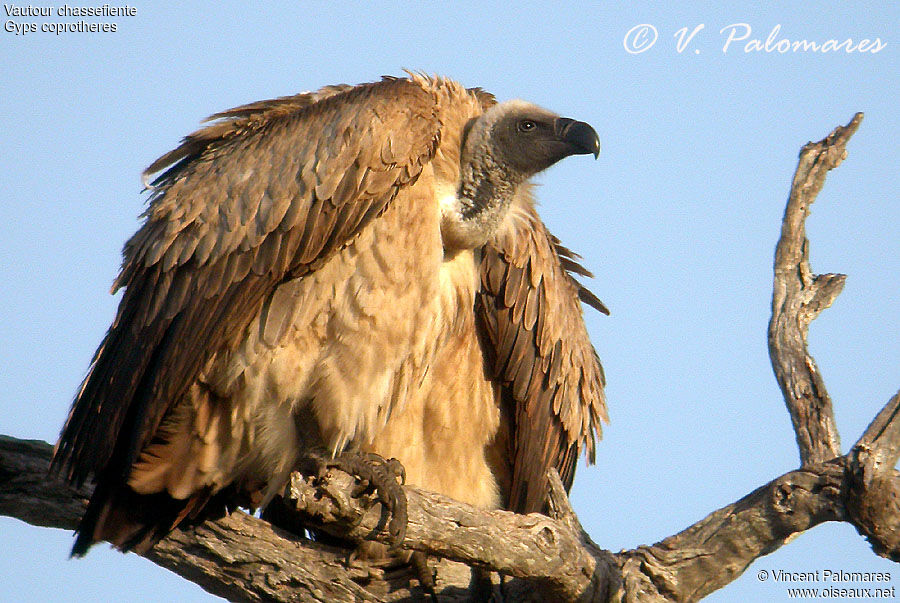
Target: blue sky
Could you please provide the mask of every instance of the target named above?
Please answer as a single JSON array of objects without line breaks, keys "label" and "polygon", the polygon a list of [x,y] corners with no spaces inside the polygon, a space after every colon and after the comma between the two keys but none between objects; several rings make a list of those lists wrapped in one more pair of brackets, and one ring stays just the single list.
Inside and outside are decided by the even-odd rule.
[{"label": "blue sky", "polygon": [[[867,114],[842,166],[832,172],[808,222],[813,270],[849,274],[844,293],[811,327],[810,344],[833,398],[845,451],[900,385],[900,213],[897,182],[899,10],[896,3],[780,3],[773,9],[723,2],[679,6],[517,3],[513,9],[494,2],[226,3],[134,3],[136,16],[83,20],[116,23],[116,33],[0,33],[0,299],[0,434],[54,441],[96,346],[113,317],[118,298],[107,293],[119,265],[121,245],[136,228],[144,205],[139,174],[208,115],[239,104],[339,83],[357,83],[410,69],[451,76],[468,86],[482,86],[502,99],[523,98],[592,124],[603,139],[600,161],[570,158],[539,177],[543,218],[598,276],[589,284],[612,311],[610,318],[588,313],[588,329],[607,371],[610,416],[594,467],[580,466],[571,498],[593,540],[612,551],[656,542],[799,464],[788,416],[768,361],[765,332],[770,310],[772,256],[799,147],[863,111]],[[146,561],[98,546],[82,561],[67,560],[72,535],[0,518],[0,599],[210,601],[211,595]],[[784,585],[756,580],[759,569],[889,571],[900,587],[900,567],[877,558],[849,525],[823,525],[761,560],[710,601],[787,600]],[[887,45],[878,52],[744,52],[747,41],[765,42],[776,25],[778,40],[879,39]],[[658,34],[655,45],[638,55],[625,51],[626,33],[639,24],[653,24]],[[749,36],[723,50],[729,24],[749,25]],[[679,53],[674,34],[703,26]],[[4,23],[75,21],[80,19],[6,17]]]}]

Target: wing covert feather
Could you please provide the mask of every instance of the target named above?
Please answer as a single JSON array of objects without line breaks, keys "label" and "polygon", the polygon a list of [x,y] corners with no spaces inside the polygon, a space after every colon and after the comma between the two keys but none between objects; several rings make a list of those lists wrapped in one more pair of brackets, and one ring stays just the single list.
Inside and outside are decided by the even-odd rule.
[{"label": "wing covert feather", "polygon": [[601,421],[607,421],[602,367],[587,334],[579,301],[584,289],[569,273],[591,274],[577,263],[575,254],[561,245],[546,229],[534,209],[530,193],[519,194],[504,228],[483,248],[481,266],[481,287],[476,302],[476,310],[494,375],[503,385],[502,394],[510,422],[510,443],[511,483],[508,508],[518,512],[545,511],[547,489],[546,472],[551,467],[556,467],[567,489],[571,486],[578,454],[584,448],[590,462],[594,462],[595,440],[601,433]]},{"label": "wing covert feather", "polygon": [[328,87],[317,92],[253,103],[211,116],[218,121],[188,136],[178,148],[157,159],[144,175],[166,170],[156,179],[143,225],[125,246],[122,270],[112,289],[125,288],[117,316],[95,356],[57,445],[52,466],[78,485],[89,475],[109,470],[125,478],[137,454],[153,435],[163,415],[177,403],[214,353],[235,347],[249,322],[260,312],[266,296],[283,280],[303,276],[353,240],[355,235],[386,208],[400,188],[414,181],[434,153],[441,134],[435,95],[416,80],[388,78],[370,85]]}]

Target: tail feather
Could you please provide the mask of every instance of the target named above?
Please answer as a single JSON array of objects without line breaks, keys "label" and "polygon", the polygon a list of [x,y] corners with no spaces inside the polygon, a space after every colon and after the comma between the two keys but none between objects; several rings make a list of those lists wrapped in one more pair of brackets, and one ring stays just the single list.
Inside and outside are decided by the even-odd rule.
[{"label": "tail feather", "polygon": [[83,557],[92,545],[101,541],[107,541],[123,552],[133,551],[142,554],[150,549],[176,527],[188,520],[204,518],[225,510],[221,505],[209,505],[211,497],[209,489],[205,489],[186,499],[176,499],[166,493],[138,494],[127,486],[108,486],[104,479],[99,481],[76,533],[76,539],[71,552],[72,557]]}]

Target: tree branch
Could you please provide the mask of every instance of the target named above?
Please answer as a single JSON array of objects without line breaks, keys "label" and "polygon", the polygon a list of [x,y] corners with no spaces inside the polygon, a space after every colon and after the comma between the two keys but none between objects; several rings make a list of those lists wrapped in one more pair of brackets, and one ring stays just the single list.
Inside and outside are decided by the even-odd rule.
[{"label": "tree branch", "polygon": [[889,400],[889,401],[872,422],[854,446],[851,455],[856,457],[856,461],[865,464],[871,469],[869,479],[892,474],[895,466],[900,458],[900,391]]},{"label": "tree branch", "polygon": [[[607,584],[615,563],[611,554],[597,549],[594,553],[583,545],[581,525],[574,529],[570,516],[561,521],[536,513],[524,515],[498,510],[482,510],[428,491],[406,488],[409,518],[405,546],[428,554],[501,573],[516,578],[526,578],[541,583],[546,590],[565,600],[606,600],[597,591],[597,584]],[[386,541],[386,534],[382,531],[385,522],[380,503],[370,507],[345,494],[353,489],[353,478],[342,472],[334,472],[315,485],[311,479],[293,473],[288,490],[288,500],[299,517],[301,525],[311,525],[345,539],[357,542],[374,539]]]},{"label": "tree branch", "polygon": [[[517,578],[503,589],[508,600],[525,600],[539,591],[546,598],[574,601],[695,601],[736,579],[754,560],[777,549],[793,535],[830,520],[854,521],[848,512],[850,484],[849,460],[841,458],[785,474],[728,506],[714,512],[687,529],[656,544],[614,554],[598,548],[583,532],[575,517],[564,510],[559,518],[480,510],[433,493],[406,488],[410,521],[404,546]],[[263,520],[237,511],[230,516],[173,532],[146,555],[150,560],[202,586],[207,592],[233,600],[268,601],[397,601],[423,594],[418,587],[409,585],[410,573],[380,572],[346,563],[348,550],[317,543],[276,528]],[[46,476],[51,448],[49,444],[0,436],[0,513],[40,526],[74,529],[86,503],[87,489],[78,492]],[[348,496],[354,478],[335,470],[318,484],[294,474],[289,490],[301,520],[348,539],[384,538],[381,505]],[[468,573],[443,561],[437,587],[443,601],[468,600]],[[892,477],[886,483],[900,492],[900,478]]]},{"label": "tree branch", "polygon": [[793,179],[775,255],[772,312],[768,333],[770,357],[774,371],[790,413],[803,465],[818,463],[840,456],[840,441],[833,414],[832,403],[815,362],[807,349],[808,325],[823,310],[830,306],[842,289],[846,276],[841,274],[813,275],[808,259],[809,243],[805,235],[805,222],[813,202],[824,185],[827,172],[839,165],[846,156],[846,144],[857,129],[864,115],[858,112],[846,126],[837,128],[822,141],[805,145],[801,151],[798,165]]},{"label": "tree branch", "polygon": [[858,532],[868,540],[877,554],[900,562],[900,479],[895,469],[900,453],[900,391],[889,400],[848,454],[849,464],[848,470],[850,486],[848,493],[848,508]]},{"label": "tree branch", "polygon": [[[755,560],[776,550],[795,534],[805,531],[825,521],[840,520],[844,518],[841,490],[844,473],[842,462],[831,462],[808,467],[784,475],[752,492],[737,502],[716,511],[684,531],[650,547],[643,547],[624,553],[627,559],[625,569],[640,567],[658,592],[675,601],[696,601],[733,581]],[[627,576],[641,575],[634,571],[624,571]]]},{"label": "tree branch", "polygon": [[[348,550],[326,546],[272,527],[268,522],[236,511],[227,517],[171,533],[146,555],[149,559],[202,586],[211,593],[233,600],[393,601],[412,595],[404,586],[410,575],[382,576],[345,564]],[[430,492],[405,487],[409,509],[406,547],[534,581],[563,599],[605,600],[605,594],[593,588],[617,582],[608,575],[618,571],[609,552],[597,559],[582,546],[580,536],[569,528],[569,524],[538,514],[523,515],[502,511],[484,511]],[[0,436],[0,513],[42,526],[73,530],[85,508],[90,488],[76,492],[59,480],[46,477],[52,449],[49,444]],[[380,503],[350,497],[353,477],[332,469],[316,487],[298,473],[293,475],[288,489],[302,521],[353,541],[384,537]],[[467,598],[468,570],[463,580],[443,581],[442,599]]]}]

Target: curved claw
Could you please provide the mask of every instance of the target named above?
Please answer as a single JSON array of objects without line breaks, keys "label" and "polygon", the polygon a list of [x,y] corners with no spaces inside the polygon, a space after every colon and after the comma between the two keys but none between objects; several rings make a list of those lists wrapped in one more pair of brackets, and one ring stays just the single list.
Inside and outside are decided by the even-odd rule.
[{"label": "curved claw", "polygon": [[323,468],[336,468],[357,477],[360,481],[357,487],[351,492],[351,496],[356,497],[373,490],[378,499],[392,516],[387,526],[390,543],[390,551],[394,552],[400,548],[405,537],[408,519],[406,496],[401,485],[405,483],[406,475],[405,469],[400,461],[393,458],[387,461],[379,455],[369,452],[346,452],[333,459],[324,461]]},{"label": "curved claw", "polygon": [[402,485],[406,485],[406,472],[405,468],[399,460],[395,458],[391,458],[386,461],[387,467],[399,478]]}]

